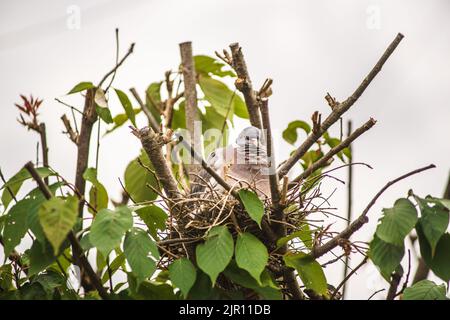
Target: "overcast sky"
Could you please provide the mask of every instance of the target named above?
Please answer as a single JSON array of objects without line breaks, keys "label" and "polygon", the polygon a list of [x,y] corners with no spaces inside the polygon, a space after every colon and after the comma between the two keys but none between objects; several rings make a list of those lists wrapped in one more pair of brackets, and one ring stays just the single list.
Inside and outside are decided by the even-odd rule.
[{"label": "overcast sky", "polygon": [[[81,81],[97,82],[113,66],[115,49],[114,28],[119,27],[122,54],[127,50],[129,43],[136,42],[135,52],[118,72],[114,86],[126,90],[134,85],[141,93],[150,82],[162,79],[164,71],[176,68],[180,61],[178,43],[192,40],[195,54],[211,55],[237,41],[243,48],[253,83],[258,88],[268,76],[274,80],[270,109],[274,131],[279,136],[290,121],[297,119],[309,120],[315,109],[327,115],[330,109],[323,98],[327,91],[341,101],[352,93],[399,31],[406,37],[365,93],[345,116],[357,127],[372,117],[378,121],[374,128],[362,136],[354,145],[354,160],[369,163],[374,169],[355,167],[354,215],[358,214],[386,182],[415,168],[433,163],[438,167],[399,183],[384,194],[370,212],[370,222],[354,239],[369,241],[382,208],[391,206],[395,199],[406,195],[410,187],[419,195],[442,195],[450,167],[450,109],[449,100],[450,78],[449,1],[262,1],[167,1],[115,1],[111,0],[59,1],[36,1],[1,1],[0,6],[0,70],[1,80],[0,111],[0,165],[7,178],[15,173],[28,161],[35,158],[37,135],[22,128],[16,121],[18,113],[13,103],[19,102],[19,94],[32,94],[44,99],[41,114],[47,125],[51,165],[70,180],[74,178],[76,148],[61,132],[63,128],[60,117],[67,109],[53,100],[58,97],[81,108],[82,98],[63,96],[73,85]],[[125,129],[106,137],[101,144],[99,176],[115,198],[121,193],[117,178],[122,176],[127,163],[139,153],[139,142]],[[373,267],[368,264],[350,282],[349,298],[365,299],[385,284]],[[346,211],[346,187],[340,185],[330,200],[343,217]],[[334,265],[325,270],[330,283],[337,285],[341,279],[341,267]],[[278,159],[284,159],[292,149],[280,139],[275,144]],[[121,110],[118,102],[111,98],[111,106],[114,115]],[[329,183],[324,192],[331,192],[337,184]],[[344,169],[335,175],[345,179],[347,173]],[[352,264],[356,265],[362,258],[356,257]],[[238,122],[238,130],[247,124]],[[334,228],[339,229],[341,222],[337,221]],[[338,127],[331,131],[337,136]],[[383,298],[384,292],[376,297]]]}]

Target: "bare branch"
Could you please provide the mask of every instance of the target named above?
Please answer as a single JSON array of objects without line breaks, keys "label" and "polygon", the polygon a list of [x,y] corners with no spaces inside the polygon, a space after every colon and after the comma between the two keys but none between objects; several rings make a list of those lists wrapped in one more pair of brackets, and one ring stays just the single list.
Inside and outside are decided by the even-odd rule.
[{"label": "bare branch", "polygon": [[116,63],[115,67],[107,73],[105,75],[100,81],[98,85],[97,84],[97,88],[101,88],[101,87],[108,77],[116,72],[117,70],[124,62],[128,57],[128,56],[132,54],[134,49],[135,43],[132,43],[126,54],[124,56],[118,63]]},{"label": "bare branch", "polygon": [[293,180],[292,182],[296,183],[310,176],[314,172],[318,169],[326,165],[331,158],[335,155],[347,147],[355,140],[365,132],[374,126],[376,122],[374,119],[370,118],[364,125],[357,129],[349,136],[346,139],[330,150],[321,158],[310,166],[302,173]]},{"label": "bare branch", "polygon": [[[201,152],[202,148],[201,142],[201,138],[196,136],[195,128],[195,124],[198,119],[197,106],[197,99],[196,84],[197,82],[191,42],[185,42],[179,44],[180,50],[184,87],[186,128],[190,134],[190,146],[197,152]],[[199,166],[194,162],[188,165],[187,167],[189,174],[198,172]],[[168,112],[173,112],[169,108]],[[169,106],[171,109],[173,106]]]},{"label": "bare branch", "polygon": [[261,118],[259,111],[259,105],[257,99],[257,94],[253,87],[242,51],[242,49],[239,45],[239,43],[231,43],[230,46],[232,57],[232,66],[236,73],[238,77],[235,83],[236,87],[244,96],[248,111],[250,123],[257,128],[261,128],[262,125]]},{"label": "bare branch", "polygon": [[150,127],[145,127],[139,130],[132,128],[133,132],[141,141],[143,147],[153,165],[156,174],[168,198],[175,199],[180,198],[180,193],[177,186],[177,183],[167,162],[162,151],[162,147],[169,142],[167,137],[161,134],[155,133]]},{"label": "bare branch", "polygon": [[78,135],[73,129],[71,125],[70,121],[64,113],[62,117],[61,115],[61,119],[64,125],[66,130],[64,133],[65,133],[69,136],[70,140],[76,144],[77,146],[78,142]]},{"label": "bare branch", "polygon": [[352,234],[361,228],[364,224],[368,222],[367,214],[370,209],[375,203],[380,196],[391,186],[397,182],[402,180],[408,177],[426,170],[433,168],[435,168],[435,164],[429,164],[431,165],[414,170],[395,179],[387,183],[375,196],[357,219],[354,221],[345,229],[322,246],[316,247],[312,250],[311,255],[315,258],[319,257],[330,251],[339,245],[343,241],[347,240]]},{"label": "bare branch", "polygon": [[159,125],[153,115],[143,102],[135,88],[130,88],[129,90],[132,94],[140,106],[142,110],[146,116],[148,120],[150,125],[154,132],[159,133],[160,131]]},{"label": "bare branch", "polygon": [[278,171],[279,178],[280,178],[287,174],[290,170],[318,139],[355,103],[382,68],[384,64],[396,48],[404,36],[399,33],[372,69],[352,95],[345,100],[334,107],[330,115],[323,122],[318,130],[313,130],[303,143],[286,162],[282,165]]}]

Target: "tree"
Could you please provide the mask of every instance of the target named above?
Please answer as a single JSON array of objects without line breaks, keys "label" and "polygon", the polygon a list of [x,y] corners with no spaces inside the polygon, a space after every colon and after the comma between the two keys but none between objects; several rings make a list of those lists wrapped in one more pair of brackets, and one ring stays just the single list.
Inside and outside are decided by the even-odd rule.
[{"label": "tree", "polygon": [[[308,215],[327,211],[317,201],[321,199],[320,186],[333,170],[358,164],[351,161],[350,144],[376,124],[372,118],[344,138],[331,137],[327,130],[342,118],[364,92],[404,37],[399,33],[366,77],[350,97],[340,102],[329,94],[325,97],[332,111],[322,122],[322,115],[315,111],[310,122],[301,120],[290,121],[282,137],[293,146],[297,143],[299,129],[307,134],[302,143],[277,167],[268,111],[272,80],[268,78],[258,91],[254,89],[241,48],[236,42],[214,58],[206,55],[193,55],[191,42],[180,43],[181,64],[176,71],[167,71],[162,81],[150,83],[143,99],[134,87],[129,90],[139,106],[134,107],[126,92],[112,86],[116,73],[134,50],[134,43],[120,60],[117,53],[116,65],[97,83],[80,81],[67,94],[84,94],[83,111],[58,100],[62,104],[81,115],[81,124],[64,114],[61,118],[68,137],[77,147],[77,165],[74,183],[70,182],[53,169],[48,160],[49,149],[46,142],[45,124],[39,122],[38,111],[42,104],[41,100],[22,96],[23,105],[18,104],[21,125],[40,133],[43,163],[28,163],[8,181],[2,176],[2,213],[0,217],[1,242],[7,260],[0,268],[0,297],[4,299],[208,299],[216,298],[275,299],[342,299],[341,289],[355,271],[370,259],[390,285],[387,299],[446,299],[446,287],[424,279],[408,287],[409,269],[399,291],[404,272],[400,262],[405,254],[404,241],[413,229],[417,233],[423,263],[445,282],[450,281],[450,236],[447,232],[450,204],[448,200],[428,196],[423,198],[409,191],[407,198],[398,199],[392,207],[384,210],[376,231],[368,247],[349,238],[367,222],[369,210],[386,189],[396,182],[435,166],[431,165],[406,173],[385,185],[356,220],[339,232],[332,232],[328,226],[312,223]],[[231,182],[213,170],[203,158],[201,149],[212,150],[229,143],[228,136],[234,117],[248,119],[252,126],[262,129],[272,170],[269,175],[270,193],[266,198],[245,181]],[[142,152],[129,163],[124,172],[122,200],[116,202],[109,198],[108,192],[97,176],[98,160],[93,167],[88,163],[92,132],[97,123],[97,141],[100,145],[100,123],[108,124],[107,135],[130,121],[133,134],[142,142]],[[341,258],[359,254],[363,256],[362,262],[346,276],[336,288],[328,284],[323,266],[339,262]],[[109,108],[109,95],[116,94],[124,112],[113,117]],[[21,199],[17,197],[24,180],[33,179],[38,186]],[[73,270],[79,270],[81,293],[67,280]],[[14,250],[24,237],[32,239],[32,246],[22,254]],[[286,174],[299,163],[304,168],[300,175],[289,181]],[[204,169],[224,191],[220,192],[198,173]],[[316,260],[338,249],[340,255],[322,265]],[[148,127],[136,129],[136,117],[144,115],[148,121]],[[194,183],[205,185],[206,189],[200,194],[190,191]],[[235,78],[235,91],[226,85],[223,78]],[[118,283],[114,276],[122,271],[128,281]],[[336,158],[344,165],[326,170]],[[88,257],[96,257],[95,268]],[[84,224],[86,218],[93,222]]]}]

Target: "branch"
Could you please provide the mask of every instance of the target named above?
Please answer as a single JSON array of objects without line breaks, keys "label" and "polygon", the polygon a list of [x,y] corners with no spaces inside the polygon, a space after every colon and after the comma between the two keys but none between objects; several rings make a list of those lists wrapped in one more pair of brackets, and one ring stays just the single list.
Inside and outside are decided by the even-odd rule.
[{"label": "branch", "polygon": [[155,133],[150,127],[145,127],[139,130],[132,127],[132,133],[139,138],[145,151],[153,165],[155,173],[159,180],[167,196],[172,199],[176,199],[180,197],[180,193],[177,186],[177,183],[165,158],[162,151],[162,146],[169,142],[169,138],[161,134]]},{"label": "branch", "polygon": [[242,52],[242,48],[239,46],[239,43],[231,43],[230,46],[232,57],[232,66],[236,73],[238,77],[235,83],[236,87],[244,96],[248,111],[250,123],[257,128],[261,128],[262,126],[261,118],[259,112],[259,104],[258,104],[256,92],[253,88],[252,83],[250,78],[245,60]]},{"label": "branch", "polygon": [[[353,187],[353,167],[352,163],[353,159],[353,152],[352,147],[350,144],[348,148],[349,148],[351,157],[349,160],[348,172],[347,191],[347,227],[348,227],[352,218],[352,202],[353,191],[352,193]],[[345,257],[343,278],[345,279],[347,277],[349,264],[349,255],[346,254]],[[347,137],[351,136],[352,130],[352,122],[350,119],[347,123]],[[345,298],[347,284],[345,282],[342,288],[342,296],[344,300]]]},{"label": "branch", "polygon": [[355,140],[364,133],[374,126],[376,122],[372,117],[364,125],[357,129],[343,141],[338,145],[328,151],[328,153],[321,158],[310,166],[303,172],[292,181],[293,183],[297,183],[302,180],[305,179],[318,169],[328,164],[329,160],[335,155],[347,147]]},{"label": "branch", "polygon": [[159,133],[160,131],[160,129],[158,123],[150,111],[145,105],[137,92],[135,88],[129,88],[130,91],[140,106],[142,110],[148,119],[150,125],[154,132]]},{"label": "branch", "polygon": [[402,180],[408,177],[426,170],[433,168],[435,168],[435,164],[429,164],[431,165],[414,170],[395,179],[387,183],[375,196],[357,219],[354,221],[345,229],[340,233],[326,243],[321,246],[313,248],[311,255],[315,258],[319,257],[330,251],[339,245],[343,240],[347,240],[352,234],[361,228],[364,224],[368,222],[367,214],[370,209],[375,203],[380,196],[391,186],[397,182]]},{"label": "branch", "polygon": [[[267,156],[269,160],[269,171],[272,168],[276,168],[275,157],[273,149],[272,134],[271,130],[269,113],[268,108],[268,99],[262,99],[261,102],[260,108],[263,126],[265,131],[266,140]],[[272,203],[274,207],[278,207],[281,197],[279,187],[279,182],[278,177],[276,173],[269,172],[269,178]],[[281,217],[277,217],[278,221]]]},{"label": "branch", "polygon": [[70,140],[76,144],[78,144],[78,135],[73,129],[71,125],[70,121],[64,113],[62,117],[61,115],[61,119],[65,127],[66,131],[65,133],[69,136]]},{"label": "branch", "polygon": [[386,300],[394,300],[395,297],[397,292],[397,289],[400,283],[402,277],[400,273],[396,272],[394,272],[393,276],[392,274],[392,279],[389,287],[387,295]]},{"label": "branch", "polygon": [[356,266],[342,281],[336,288],[331,296],[331,299],[333,299],[336,295],[341,287],[343,287],[353,274],[355,274],[357,270],[361,268],[368,260],[368,256],[365,256],[361,263]]},{"label": "branch", "polygon": [[[46,127],[45,123],[40,123],[39,126],[39,132],[41,141],[41,145],[43,160],[43,166],[45,167],[49,167],[48,152],[49,151],[47,141],[46,131]],[[45,178],[44,180],[48,185],[48,178]]]},{"label": "branch", "polygon": [[[86,182],[83,175],[86,170],[88,166],[89,152],[90,145],[90,141],[93,125],[97,119],[97,115],[95,107],[95,103],[94,98],[96,89],[92,88],[87,90],[85,98],[85,102],[83,111],[83,115],[81,125],[77,148],[77,163],[75,181],[75,187],[80,195],[84,197],[85,192]],[[83,203],[84,202],[80,201],[79,208],[79,216],[82,217],[83,213]]]},{"label": "branch", "polygon": [[[197,108],[196,76],[196,75],[192,49],[192,43],[190,42],[179,43],[180,51],[182,68],[184,88],[186,123],[186,128],[190,134],[190,143],[196,152],[202,151],[201,142],[201,137],[196,137],[195,127],[195,123],[198,119]],[[196,173],[199,167],[192,164],[188,166],[189,173]]]},{"label": "branch", "polygon": [[278,171],[279,178],[281,178],[289,172],[290,170],[318,139],[355,103],[365,90],[382,68],[384,64],[396,48],[404,36],[399,33],[372,69],[352,95],[342,102],[335,105],[330,115],[325,120],[317,130],[313,130],[303,143],[286,162],[282,165]]},{"label": "branch", "polygon": [[[73,231],[71,230],[67,236],[72,246],[79,254],[77,256],[80,264],[86,272],[91,282],[94,286],[98,292],[102,299],[109,299],[106,289],[102,285],[101,281],[93,269],[84,253],[78,240]],[[39,188],[42,192],[47,200],[51,199],[53,195],[52,194],[47,185],[42,179],[39,174],[36,170],[32,162],[29,162],[24,166],[36,182]]]},{"label": "branch", "polygon": [[131,53],[132,54],[134,49],[135,43],[132,43],[129,48],[128,51],[122,59],[116,64],[114,68],[110,71],[102,78],[97,86],[97,88],[101,88],[102,85],[110,75],[114,74],[117,70],[123,63],[128,57]]}]

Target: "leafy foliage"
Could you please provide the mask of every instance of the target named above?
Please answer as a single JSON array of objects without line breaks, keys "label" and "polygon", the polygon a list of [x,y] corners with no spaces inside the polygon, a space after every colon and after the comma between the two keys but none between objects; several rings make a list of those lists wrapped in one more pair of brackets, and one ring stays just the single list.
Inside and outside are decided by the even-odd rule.
[{"label": "leafy foliage", "polygon": [[123,237],[128,230],[132,227],[133,223],[131,211],[126,207],[119,207],[114,210],[103,209],[98,212],[92,224],[89,239],[92,244],[101,252],[103,256],[107,256],[113,249],[119,246]]},{"label": "leafy foliage", "polygon": [[269,256],[266,248],[264,244],[260,242],[260,240],[250,233],[246,232],[238,235],[235,251],[235,256],[237,265],[251,274],[254,279],[259,283],[261,274],[265,268],[268,261]]},{"label": "leafy foliage", "polygon": [[306,288],[310,289],[316,292],[317,294],[327,296],[327,284],[325,276],[322,268],[320,264],[311,257],[311,256],[301,252],[300,252],[296,254],[289,253],[283,256],[285,262],[287,266],[296,269],[300,277]]},{"label": "leafy foliage", "polygon": [[410,287],[405,289],[403,296],[403,300],[448,300],[446,297],[446,289],[444,284],[438,285],[431,281],[427,280],[423,280]]},{"label": "leafy foliage", "polygon": [[[325,167],[317,169],[301,186],[298,203],[281,205],[285,217],[299,216],[294,225],[286,219],[286,225],[295,230],[268,242],[261,222],[272,223],[273,207],[268,206],[249,188],[236,189],[240,199],[232,199],[239,208],[238,218],[251,223],[244,226],[242,220],[225,222],[213,219],[208,228],[200,227],[201,232],[187,242],[184,237],[198,226],[190,224],[178,225],[179,214],[165,198],[148,155],[142,150],[137,158],[130,161],[124,172],[124,195],[122,201],[114,201],[98,178],[96,168],[86,168],[82,178],[89,183],[89,197],[83,195],[52,169],[45,167],[37,168],[38,175],[54,182],[48,186],[53,195],[48,201],[38,187],[23,197],[19,196],[23,183],[32,177],[26,169],[20,170],[2,186],[0,228],[5,255],[11,261],[0,266],[0,299],[100,299],[99,292],[88,291],[82,296],[68,284],[67,275],[77,271],[68,235],[70,231],[75,231],[85,256],[96,263],[96,272],[103,286],[110,287],[108,297],[115,299],[281,299],[289,297],[287,286],[280,278],[280,272],[273,268],[273,260],[282,270],[294,268],[305,287],[322,299],[330,298],[327,281],[323,268],[313,257],[314,246],[321,243],[327,230],[322,226],[310,228],[303,200],[319,183]],[[369,249],[368,255],[387,281],[391,281],[393,273],[401,270],[405,249],[404,240],[413,230],[417,233],[422,257],[432,272],[446,282],[450,281],[450,236],[448,232],[450,201],[431,197],[421,198],[410,192],[409,197],[397,200],[392,208],[384,209]],[[167,72],[164,80],[150,83],[145,91],[145,97],[136,109],[124,90],[98,88],[91,82],[79,82],[67,94],[93,93],[97,120],[110,124],[105,134],[120,128],[129,121],[135,127],[139,117],[150,112],[162,129],[186,129],[186,115],[184,95],[179,90],[183,81],[180,70]],[[206,150],[213,150],[227,142],[229,132],[237,117],[248,120],[249,116],[242,94],[226,83],[237,75],[223,62],[205,55],[194,56],[198,97],[198,115],[202,123],[203,144]],[[323,157],[328,150],[335,147],[342,141],[325,132],[298,162],[304,171]],[[445,286],[426,280],[404,289],[403,299],[446,299]],[[281,136],[291,145],[297,144],[301,134],[311,135],[312,125],[302,120],[292,120]],[[37,115],[37,110],[43,100],[22,98],[25,104],[18,107],[23,113]],[[172,162],[172,169],[180,186],[189,181],[183,167]],[[108,101],[112,90],[117,96],[121,112],[112,116],[110,105],[114,100]],[[13,251],[28,234],[33,243],[22,253]],[[351,159],[350,149],[346,148],[336,155],[343,163]],[[86,205],[91,216],[78,218],[79,205]],[[170,246],[176,244],[181,251],[167,252],[164,242]],[[113,283],[117,274],[126,275],[126,281]],[[210,134],[210,129],[220,130],[221,137]],[[190,216],[181,211],[181,217],[189,220]],[[168,104],[173,112],[170,120]]]},{"label": "leafy foliage", "polygon": [[262,216],[263,218],[264,212],[264,206],[260,199],[259,198],[254,192],[247,189],[243,189],[239,190],[239,196],[243,203],[246,210],[251,218],[260,226],[261,226]]},{"label": "leafy foliage", "polygon": [[185,297],[187,297],[190,290],[194,284],[197,276],[197,273],[195,267],[189,259],[185,258],[181,258],[176,260],[169,266],[169,270],[170,278],[174,285],[179,288]]},{"label": "leafy foliage", "polygon": [[200,269],[209,275],[213,285],[215,284],[217,277],[227,266],[231,260],[233,253],[234,245],[232,237],[226,226],[217,226],[212,228],[209,232],[205,243],[197,245],[196,252],[197,263]]},{"label": "leafy foliage", "polygon": [[66,238],[68,233],[71,231],[76,222],[78,213],[77,211],[78,207],[78,201],[76,197],[71,197],[64,199],[54,197],[42,204],[39,213],[40,222],[46,237],[52,245],[55,253],[59,252],[59,248]]}]

